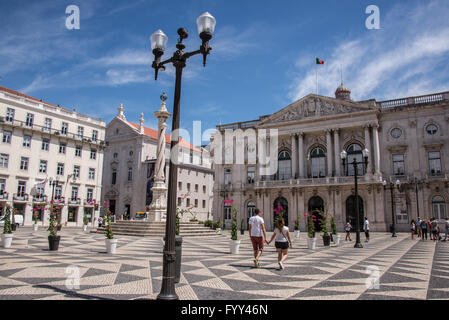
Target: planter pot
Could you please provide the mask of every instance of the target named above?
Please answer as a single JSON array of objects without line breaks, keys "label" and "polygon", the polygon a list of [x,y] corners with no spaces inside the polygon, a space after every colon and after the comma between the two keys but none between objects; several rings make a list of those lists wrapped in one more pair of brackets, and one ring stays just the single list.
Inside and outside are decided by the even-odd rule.
[{"label": "planter pot", "polygon": [[230,243],[230,250],[231,254],[239,254],[239,248],[241,240],[231,240]]},{"label": "planter pot", "polygon": [[295,238],[299,239],[300,237],[300,230],[295,230]]},{"label": "planter pot", "polygon": [[117,251],[116,250],[118,239],[108,239],[106,238],[105,240],[107,253],[109,254],[113,254]]},{"label": "planter pot", "polygon": [[33,229],[34,231],[38,231],[38,224],[33,224]]},{"label": "planter pot", "polygon": [[62,227],[63,226],[57,226],[57,231],[61,231]]},{"label": "planter pot", "polygon": [[331,237],[333,237],[333,240],[334,244],[338,246],[340,242],[340,236],[339,234],[335,234]]},{"label": "planter pot", "polygon": [[330,246],[330,241],[331,239],[330,235],[324,236],[323,234],[323,242],[324,246]]},{"label": "planter pot", "polygon": [[17,227],[17,225],[15,224],[11,224],[12,231],[16,231]]},{"label": "planter pot", "polygon": [[313,250],[314,249],[316,248],[316,238],[308,238],[308,248]]},{"label": "planter pot", "polygon": [[2,244],[4,248],[9,248],[11,246],[13,237],[13,234],[2,234]]},{"label": "planter pot", "polygon": [[86,232],[87,230],[88,225],[87,227],[87,225],[83,225],[83,232]]},{"label": "planter pot", "polygon": [[61,236],[56,236],[54,237],[50,236],[48,237],[49,245],[49,250],[52,251],[57,251],[59,247],[60,237]]}]

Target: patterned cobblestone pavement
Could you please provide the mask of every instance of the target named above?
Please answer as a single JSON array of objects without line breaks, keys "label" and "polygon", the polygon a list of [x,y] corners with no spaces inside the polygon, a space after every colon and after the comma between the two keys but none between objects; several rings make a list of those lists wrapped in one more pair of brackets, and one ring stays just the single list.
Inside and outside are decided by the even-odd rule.
[{"label": "patterned cobblestone pavement", "polygon": [[[342,299],[346,300],[401,299],[449,299],[449,242],[440,242],[411,240],[409,234],[399,234],[398,238],[393,238],[388,233],[373,233],[370,243],[363,243],[364,248],[358,249],[353,248],[354,242],[342,242],[340,246],[323,247],[318,238],[318,249],[308,250],[304,233],[299,240],[294,238],[294,248],[290,250],[285,270],[278,270],[277,257],[274,246],[267,246],[261,259],[261,268],[255,270],[252,260],[252,248],[247,235],[243,236],[239,255],[229,254],[229,232],[223,231],[221,235],[201,238],[184,238],[181,276],[180,283],[176,285],[176,291],[180,299],[202,300],[295,299]],[[117,253],[113,255],[106,254],[104,236],[67,228],[60,232],[61,238],[60,249],[56,252],[48,251],[47,231],[41,230],[33,232],[31,228],[22,227],[15,233],[12,248],[0,248],[0,299],[155,299],[160,290],[162,279],[162,238],[146,238],[119,236]],[[72,288],[67,280],[76,269],[80,277],[79,288]],[[371,288],[367,287],[367,281],[377,276],[380,281]]]}]

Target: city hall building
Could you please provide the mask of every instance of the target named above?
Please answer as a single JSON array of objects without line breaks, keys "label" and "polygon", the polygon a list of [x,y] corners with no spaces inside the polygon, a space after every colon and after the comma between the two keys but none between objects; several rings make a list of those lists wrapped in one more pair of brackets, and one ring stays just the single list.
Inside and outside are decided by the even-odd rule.
[{"label": "city hall building", "polygon": [[[215,219],[230,225],[232,208],[224,203],[224,199],[233,199],[238,212],[238,224],[243,219],[246,226],[256,207],[263,211],[267,230],[273,230],[274,210],[283,205],[286,224],[293,230],[295,220],[300,218],[300,229],[305,230],[304,214],[320,210],[334,217],[340,232],[349,219],[355,228],[355,191],[353,158],[363,163],[365,149],[369,150],[368,165],[358,164],[358,191],[360,223],[368,216],[373,231],[389,231],[393,210],[398,231],[408,231],[411,220],[419,217],[443,219],[447,216],[449,200],[449,92],[379,102],[374,99],[363,101],[352,101],[349,88],[341,85],[332,97],[311,94],[270,115],[262,116],[257,120],[216,126],[218,134],[214,137],[215,153],[218,147],[224,159],[228,154],[235,161],[215,163],[214,206]],[[244,164],[236,164],[236,144],[231,147],[226,146],[224,133],[240,131],[246,136],[255,131],[258,140],[244,138]],[[264,176],[259,156],[254,162],[248,159],[248,150],[260,152],[262,147],[277,161],[277,171]],[[278,130],[277,150],[270,150],[270,135],[259,136],[261,131],[269,132],[274,129]],[[347,154],[345,166],[342,160],[342,151]],[[389,183],[394,182],[393,195]],[[388,182],[385,189],[383,181]]]},{"label": "city hall building", "polygon": [[101,187],[104,143],[106,122],[77,112],[0,86],[0,127],[2,138],[0,145],[0,205],[2,213],[7,204],[15,208],[17,214],[24,215],[24,225],[33,225],[33,208],[42,208],[35,211],[39,225],[48,225],[49,219],[49,204],[53,200],[60,209],[59,221],[66,226],[82,226],[85,215],[93,226],[99,214],[98,205],[101,193]]}]

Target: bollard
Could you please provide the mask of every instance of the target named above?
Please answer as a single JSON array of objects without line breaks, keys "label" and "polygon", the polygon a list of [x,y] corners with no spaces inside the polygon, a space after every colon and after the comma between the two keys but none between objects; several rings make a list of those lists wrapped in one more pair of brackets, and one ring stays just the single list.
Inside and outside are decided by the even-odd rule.
[{"label": "bollard", "polygon": [[175,238],[175,250],[176,254],[175,269],[175,283],[179,283],[180,279],[181,268],[182,252],[182,241],[183,241],[181,236],[176,235]]}]

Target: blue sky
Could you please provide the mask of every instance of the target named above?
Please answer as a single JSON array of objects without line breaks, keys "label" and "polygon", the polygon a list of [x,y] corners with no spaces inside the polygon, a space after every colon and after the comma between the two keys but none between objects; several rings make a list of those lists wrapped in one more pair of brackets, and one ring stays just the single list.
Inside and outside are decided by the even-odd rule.
[{"label": "blue sky", "polygon": [[[175,49],[178,27],[185,27],[189,32],[186,50],[197,50],[201,44],[196,29],[196,18],[206,10],[216,17],[217,23],[214,37],[210,43],[213,48],[205,69],[200,56],[192,57],[184,70],[181,104],[181,126],[191,131],[193,120],[201,121],[203,131],[218,124],[257,119],[261,115],[273,113],[302,97],[315,91],[315,56],[327,61],[324,66],[319,66],[319,94],[331,96],[340,82],[340,70],[342,65],[345,84],[352,89],[352,97],[356,100],[371,99],[384,100],[449,90],[449,0],[415,1],[371,0],[273,1],[251,0],[241,1],[227,0],[163,1],[141,0],[118,1],[110,0],[44,0],[40,1],[2,0],[0,4],[0,86],[7,87],[83,113],[109,121],[116,115],[119,104],[123,102],[127,119],[137,123],[140,113],[144,113],[146,125],[155,128],[157,123],[153,115],[160,105],[159,97],[163,90],[169,95],[167,107],[173,109],[174,71],[171,66],[154,81],[149,36],[158,29],[162,29],[169,38],[165,58],[169,57]],[[81,21],[79,30],[68,30],[65,25],[67,6],[74,4],[80,8]],[[380,30],[368,30],[364,24],[369,15],[364,12],[368,5],[377,5],[380,10]]]}]

